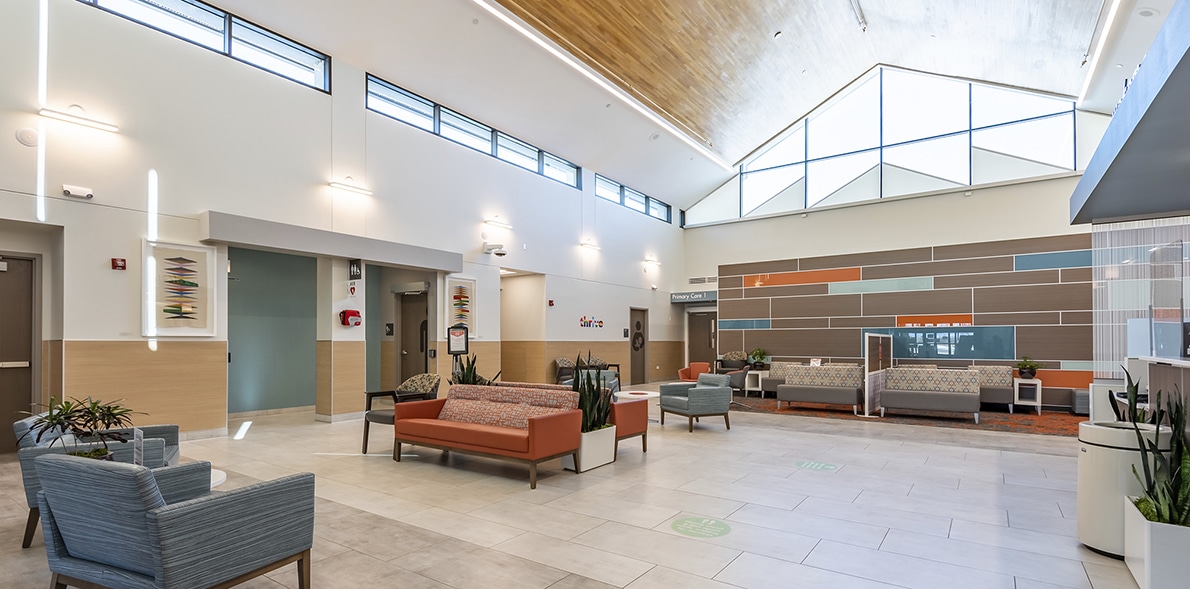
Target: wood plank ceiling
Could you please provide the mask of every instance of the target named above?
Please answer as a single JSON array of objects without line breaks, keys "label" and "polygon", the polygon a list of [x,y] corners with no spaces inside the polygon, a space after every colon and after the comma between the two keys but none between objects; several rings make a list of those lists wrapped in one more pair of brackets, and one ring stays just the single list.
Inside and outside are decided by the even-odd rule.
[{"label": "wood plank ceiling", "polygon": [[1068,96],[1077,96],[1087,70],[1081,67],[1101,9],[1103,0],[858,0],[868,28],[863,30],[849,0],[565,0],[497,0],[501,5],[729,162],[737,162],[878,63],[1002,84]]}]

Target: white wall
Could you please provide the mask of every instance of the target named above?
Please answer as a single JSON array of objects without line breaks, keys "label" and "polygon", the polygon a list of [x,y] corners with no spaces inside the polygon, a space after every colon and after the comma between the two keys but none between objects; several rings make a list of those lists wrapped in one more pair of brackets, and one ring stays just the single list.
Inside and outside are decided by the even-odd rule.
[{"label": "white wall", "polygon": [[797,214],[694,228],[685,230],[686,275],[691,277],[716,275],[719,264],[727,264],[1023,238],[1089,232],[1091,226],[1070,226],[1069,221],[1069,198],[1079,178],[1073,176],[994,188],[960,189],[953,193],[917,198],[904,198],[830,210],[807,210],[807,217]]},{"label": "white wall", "polygon": [[525,275],[523,276],[507,276],[501,279],[501,341],[546,341],[546,322],[547,304],[545,275]]},{"label": "white wall", "polygon": [[[616,300],[646,307],[654,299],[666,301],[684,266],[682,232],[676,223],[666,224],[593,196],[594,171],[583,170],[584,190],[577,190],[364,109],[364,71],[348,62],[333,61],[333,97],[73,0],[50,0],[46,107],[65,110],[74,103],[84,107],[88,116],[119,125],[115,135],[38,117],[37,0],[13,0],[0,3],[0,44],[7,57],[0,62],[0,183],[0,219],[63,226],[61,331],[66,339],[140,339],[141,242],[148,234],[147,172],[155,169],[160,179],[160,240],[196,244],[199,213],[209,210],[463,253],[464,275],[477,279],[477,340],[500,340],[499,266],[579,280],[584,285],[566,296],[577,303]],[[38,149],[20,146],[12,136],[19,127],[43,128],[45,194],[38,198]],[[342,193],[326,185],[347,175],[376,193],[371,197]],[[97,196],[91,202],[58,196],[62,183],[91,187]],[[220,272],[218,340],[226,337],[226,279]],[[504,259],[481,253],[484,233],[510,251]],[[107,269],[109,257],[126,257],[129,271],[118,273]],[[508,231],[483,224],[484,219],[497,214],[515,227]],[[587,236],[603,246],[594,258],[577,245]],[[663,263],[651,276],[642,272],[642,261],[651,254]],[[226,248],[219,247],[219,268],[226,264]],[[338,289],[340,271],[326,274]],[[38,219],[38,201],[45,202],[45,219]],[[483,87],[475,92],[507,92],[504,88]],[[443,314],[440,296],[434,312]]]},{"label": "white wall", "polygon": [[[649,339],[653,341],[682,341],[684,315],[682,307],[669,303],[669,293],[649,289],[596,284],[588,281],[556,276],[546,276],[546,298],[554,300],[555,305],[546,309],[546,336],[549,341],[627,341],[622,331],[629,326],[631,308],[649,309]],[[580,326],[580,320],[584,317],[604,322],[602,328]],[[600,296],[591,296],[595,292]]]}]

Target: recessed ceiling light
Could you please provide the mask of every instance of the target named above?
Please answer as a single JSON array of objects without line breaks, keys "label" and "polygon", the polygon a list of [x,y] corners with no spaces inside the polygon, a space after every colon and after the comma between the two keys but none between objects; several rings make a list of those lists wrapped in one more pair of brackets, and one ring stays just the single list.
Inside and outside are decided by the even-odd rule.
[{"label": "recessed ceiling light", "polygon": [[777,31],[773,34],[773,38],[775,39],[779,39],[782,35],[782,31]]},{"label": "recessed ceiling light", "polygon": [[1115,67],[1118,68],[1122,68],[1123,66],[1123,64],[1116,64]]},{"label": "recessed ceiling light", "polygon": [[479,23],[479,19],[476,18],[472,20],[472,24],[474,25],[478,25]]},{"label": "recessed ceiling light", "polygon": [[1135,14],[1141,17],[1146,18],[1152,17],[1160,14],[1160,11],[1154,8],[1148,7],[1139,7],[1135,12]]},{"label": "recessed ceiling light", "polygon": [[661,134],[654,132],[649,138],[650,141],[655,141],[659,139],[660,135]]}]

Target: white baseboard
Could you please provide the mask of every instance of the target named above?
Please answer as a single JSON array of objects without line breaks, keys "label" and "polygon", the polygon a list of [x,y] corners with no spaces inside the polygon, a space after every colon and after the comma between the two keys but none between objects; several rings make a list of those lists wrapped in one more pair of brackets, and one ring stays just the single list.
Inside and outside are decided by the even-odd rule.
[{"label": "white baseboard", "polygon": [[179,432],[179,441],[187,441],[223,437],[227,437],[229,432],[227,428],[219,428],[217,429],[202,430],[186,432]]},{"label": "white baseboard", "polygon": [[358,420],[363,419],[365,414],[364,410],[359,412],[347,413],[343,414],[329,415],[315,414],[315,421],[330,423],[335,423],[345,421]]},{"label": "white baseboard", "polygon": [[294,413],[311,412],[315,410],[315,406],[302,406],[298,407],[293,407],[253,411],[237,412],[228,414],[228,419],[231,420],[245,419],[269,415],[286,414]]}]

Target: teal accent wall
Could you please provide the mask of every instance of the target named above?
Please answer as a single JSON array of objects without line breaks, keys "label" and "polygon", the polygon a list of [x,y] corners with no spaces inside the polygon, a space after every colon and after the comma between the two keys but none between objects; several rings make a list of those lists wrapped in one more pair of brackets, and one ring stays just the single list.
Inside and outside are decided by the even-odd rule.
[{"label": "teal accent wall", "polygon": [[235,248],[229,248],[232,272],[228,284],[228,348],[233,360],[228,368],[228,412],[233,413],[310,406],[315,404],[316,319],[317,311],[317,261],[313,258]]},{"label": "teal accent wall", "polygon": [[1091,250],[1076,251],[1015,255],[1015,270],[1019,271],[1030,270],[1087,267],[1092,266],[1092,255]]},{"label": "teal accent wall", "polygon": [[951,327],[926,327],[874,329],[863,329],[865,333],[887,334],[893,336],[893,358],[898,359],[977,360],[1012,360],[1016,358],[1015,346],[1016,336],[1014,326],[955,326]]},{"label": "teal accent wall", "polygon": [[381,352],[381,342],[384,337],[384,315],[381,308],[382,290],[382,268],[378,266],[366,265],[364,274],[365,302],[365,320],[364,325],[366,332],[366,391],[381,391],[380,378]]},{"label": "teal accent wall", "polygon": [[753,320],[719,320],[718,325],[719,329],[769,329],[772,321],[768,319],[755,319]]},{"label": "teal accent wall", "polygon": [[920,277],[881,279],[842,282],[829,283],[829,294],[843,294],[930,290],[934,289],[934,276]]}]

